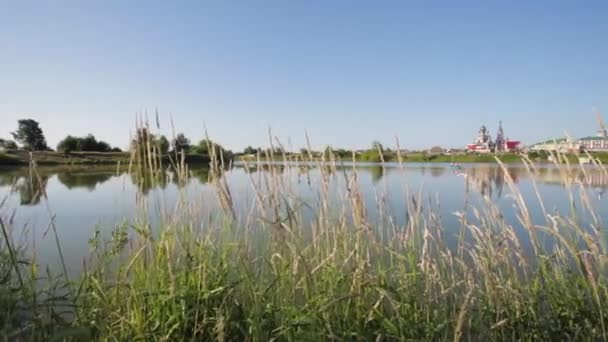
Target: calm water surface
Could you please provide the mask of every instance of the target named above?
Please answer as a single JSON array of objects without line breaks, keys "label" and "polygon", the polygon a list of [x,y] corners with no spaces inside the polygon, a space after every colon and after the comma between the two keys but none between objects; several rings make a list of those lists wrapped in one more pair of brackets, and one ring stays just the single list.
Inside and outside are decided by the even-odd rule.
[{"label": "calm water surface", "polygon": [[[202,222],[222,213],[214,187],[208,183],[208,171],[200,167],[191,169],[187,184],[179,184],[170,177],[156,185],[142,183],[137,176],[110,168],[68,169],[38,169],[41,182],[32,182],[27,169],[0,169],[0,215],[9,225],[15,239],[44,265],[54,268],[59,266],[58,250],[52,232],[47,232],[50,221],[54,220],[69,271],[73,275],[81,269],[82,261],[89,253],[88,242],[94,231],[98,230],[107,237],[116,224],[135,221],[141,199],[145,197],[150,214],[170,213],[181,196],[188,198]],[[426,203],[433,202],[441,216],[448,241],[454,241],[459,221],[452,213],[463,210],[466,197],[474,204],[487,197],[497,204],[508,222],[517,227],[516,212],[504,172],[495,165],[468,165],[458,170],[442,164],[407,164],[404,169],[390,164],[383,168],[377,165],[359,165],[358,178],[371,222],[377,219],[378,198],[386,199],[386,208],[394,217],[397,224],[403,224],[407,218],[406,191],[416,194],[421,190]],[[544,222],[533,184],[535,182],[548,210],[568,215],[571,209],[568,194],[558,170],[553,167],[542,167],[536,175],[530,175],[522,166],[508,166],[508,172],[525,199],[535,221]],[[265,171],[250,173],[238,165],[224,174],[232,195],[238,217],[245,217],[256,199],[252,182],[263,177]],[[602,221],[608,220],[608,195],[604,196],[608,186],[608,177],[597,170],[586,169],[587,173],[577,168],[570,176],[580,184],[573,187],[576,194],[584,188]],[[281,180],[304,200],[313,203],[317,200],[321,182],[320,171],[316,167],[305,173],[299,167],[288,167],[282,170]],[[332,174],[330,190],[333,200],[337,202],[344,192],[344,174],[352,173],[352,168],[347,167]],[[581,209],[580,196],[575,196],[575,207]],[[580,210],[582,222],[587,222],[584,210]],[[44,199],[42,188],[48,196]]]}]

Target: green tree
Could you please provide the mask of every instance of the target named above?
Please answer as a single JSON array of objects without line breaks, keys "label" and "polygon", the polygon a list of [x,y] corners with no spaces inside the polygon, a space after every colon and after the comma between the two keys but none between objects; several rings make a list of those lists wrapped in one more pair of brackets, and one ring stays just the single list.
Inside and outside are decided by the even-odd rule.
[{"label": "green tree", "polygon": [[8,140],[2,139],[0,137],[0,149],[10,150],[14,149],[18,149],[18,145],[12,140]]},{"label": "green tree", "polygon": [[258,150],[252,147],[252,146],[248,146],[243,150],[243,154],[249,155],[252,154],[257,154]]},{"label": "green tree", "polygon": [[66,153],[68,153],[74,151],[81,151],[80,140],[78,137],[74,137],[74,136],[69,135],[59,142],[56,148],[58,151],[62,151]]},{"label": "green tree", "polygon": [[167,154],[169,151],[170,147],[170,143],[167,138],[163,135],[161,135],[161,136],[158,140],[158,144],[160,151],[161,154]]},{"label": "green tree", "polygon": [[186,153],[190,151],[191,147],[190,141],[188,138],[187,139],[183,133],[179,133],[175,138],[173,141],[173,151],[178,152],[184,152]]},{"label": "green tree", "polygon": [[62,151],[68,153],[72,151],[103,152],[108,152],[113,151],[111,147],[107,142],[99,140],[99,142],[91,133],[85,137],[76,137],[69,135],[61,141],[59,143],[57,146],[57,150]]},{"label": "green tree", "polygon": [[18,121],[18,127],[16,131],[11,133],[13,137],[17,142],[21,143],[24,148],[29,150],[38,151],[45,150],[49,150],[44,134],[38,122],[34,120],[30,119],[22,119]]},{"label": "green tree", "polygon": [[350,157],[352,156],[352,152],[348,151],[344,149],[340,148],[341,149],[334,150],[334,154],[340,158],[345,158]]},{"label": "green tree", "polygon": [[226,155],[226,150],[220,145],[212,141],[207,139],[204,139],[200,141],[199,142],[193,149],[195,153],[205,155],[210,155],[210,147],[212,148],[215,153],[219,158],[220,154]]}]

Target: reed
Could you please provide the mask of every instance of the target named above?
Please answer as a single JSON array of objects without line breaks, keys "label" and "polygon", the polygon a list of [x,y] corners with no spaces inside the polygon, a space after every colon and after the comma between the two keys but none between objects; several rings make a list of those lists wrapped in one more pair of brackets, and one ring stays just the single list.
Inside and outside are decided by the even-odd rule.
[{"label": "reed", "polygon": [[[571,180],[568,161],[555,162],[574,204],[578,198],[584,207],[572,206],[570,214],[548,212],[538,191],[535,199],[541,203],[545,222],[535,222],[531,217],[529,205],[505,171],[519,222],[507,222],[494,202],[486,198],[478,206],[467,200],[461,212],[454,213],[461,223],[457,248],[449,248],[438,212],[439,200],[426,197],[424,191],[402,190],[406,200],[407,221],[400,226],[386,203],[387,183],[376,196],[377,217],[369,215],[359,184],[355,157],[348,173],[330,149],[323,156],[323,167],[319,167],[311,154],[278,159],[272,154],[258,156],[257,160],[243,164],[250,171],[251,197],[241,210],[236,208],[234,192],[226,178],[224,158],[213,147],[209,175],[220,210],[209,217],[201,217],[201,204],[185,194],[169,209],[160,202],[150,207],[147,196],[138,196],[140,210],[134,223],[117,225],[110,241],[92,239],[92,253],[80,280],[56,278],[57,283],[70,285],[66,295],[74,309],[71,319],[62,321],[50,314],[45,326],[32,319],[36,338],[55,337],[66,339],[90,338],[100,340],[247,340],[251,341],[372,340],[607,340],[608,264],[607,250],[601,243],[604,231],[600,216],[594,214],[591,226],[585,226],[577,218],[581,211],[594,212],[583,185]],[[168,165],[155,157],[155,147],[147,141],[133,152],[132,172],[140,173],[142,181],[159,181],[168,171],[185,183],[190,172],[182,156],[175,156]],[[1,260],[11,266],[0,269],[11,278],[20,274],[14,256]],[[522,161],[530,173],[539,172],[529,158]],[[31,289],[27,279],[12,285],[16,289]],[[294,179],[310,185],[303,191]],[[153,207],[161,221],[151,220]],[[271,145],[280,145],[269,132]],[[16,328],[5,322],[5,332]]]}]

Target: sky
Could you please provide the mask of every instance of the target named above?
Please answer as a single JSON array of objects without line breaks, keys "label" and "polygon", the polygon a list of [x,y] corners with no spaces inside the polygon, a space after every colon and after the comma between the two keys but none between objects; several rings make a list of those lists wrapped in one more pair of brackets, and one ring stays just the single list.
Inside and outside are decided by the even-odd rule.
[{"label": "sky", "polygon": [[268,146],[268,128],[282,143],[295,149],[304,145],[306,131],[314,148],[330,145],[336,148],[368,148],[374,139],[393,147],[397,136],[402,148],[463,147],[472,141],[483,123],[495,134],[500,119],[510,139],[531,143],[569,133],[573,138],[594,134],[598,128],[592,108],[608,113],[608,1],[359,1],[355,0],[259,1],[0,1],[0,137],[8,138],[20,118],[38,119],[52,148],[67,134],[82,136],[90,133],[124,149],[134,128],[136,114],[148,112],[152,121],[158,109],[162,131],[171,136],[171,117],[177,130],[196,142],[202,138],[206,127],[212,139],[233,150],[241,150],[246,146]]}]

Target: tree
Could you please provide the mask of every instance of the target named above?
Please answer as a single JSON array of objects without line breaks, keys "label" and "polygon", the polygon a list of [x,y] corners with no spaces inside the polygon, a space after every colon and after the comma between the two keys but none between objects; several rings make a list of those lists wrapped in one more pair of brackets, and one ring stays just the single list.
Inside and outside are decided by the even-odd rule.
[{"label": "tree", "polygon": [[384,150],[384,148],[382,144],[378,141],[374,141],[373,140],[371,149],[376,151],[383,152]]},{"label": "tree", "polygon": [[243,150],[243,154],[247,155],[256,154],[257,154],[258,150],[252,147],[252,146],[248,146]]},{"label": "tree", "polygon": [[111,146],[107,142],[99,140],[99,142],[91,133],[85,137],[76,137],[69,135],[61,141],[59,143],[57,146],[57,150],[63,151],[67,153],[74,151],[101,152],[109,152],[112,150]]},{"label": "tree", "polygon": [[167,138],[163,135],[158,139],[158,143],[159,149],[161,154],[165,154],[168,153],[170,147],[170,143]]},{"label": "tree", "polygon": [[74,151],[79,151],[81,150],[80,143],[80,139],[76,137],[69,135],[67,137],[60,141],[56,147],[58,151],[62,151],[66,153],[68,153]]},{"label": "tree", "polygon": [[226,152],[221,145],[217,144],[212,141],[207,139],[202,139],[193,149],[196,154],[210,155],[210,147],[214,149],[213,150],[218,157]]},{"label": "tree", "polygon": [[18,145],[12,140],[8,140],[2,139],[0,137],[0,149],[9,150],[18,149]]},{"label": "tree", "polygon": [[173,141],[173,150],[176,152],[189,152],[190,148],[191,148],[190,141],[191,140],[187,139],[183,133],[179,133]]},{"label": "tree", "polygon": [[95,137],[91,134],[90,134],[85,137],[81,139],[81,150],[84,151],[95,151],[97,148],[98,143]]},{"label": "tree", "polygon": [[45,150],[49,150],[46,141],[45,137],[41,128],[38,122],[34,120],[30,119],[22,119],[18,121],[18,127],[16,131],[11,133],[14,138],[17,142],[21,143],[24,148],[29,150],[38,151]]}]

